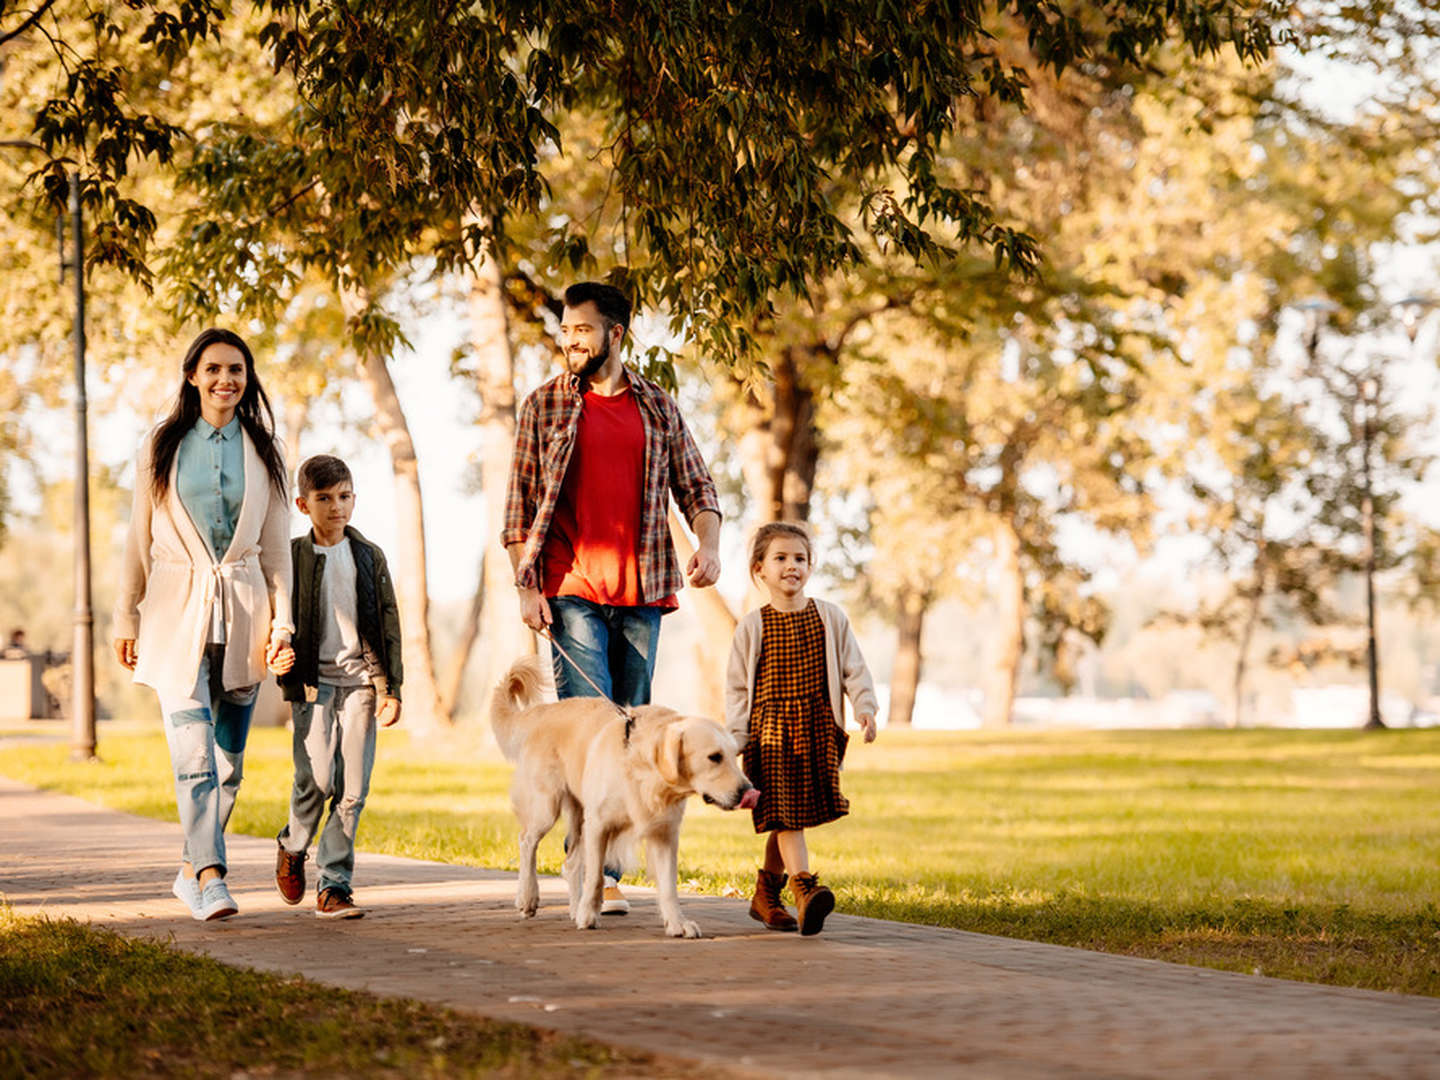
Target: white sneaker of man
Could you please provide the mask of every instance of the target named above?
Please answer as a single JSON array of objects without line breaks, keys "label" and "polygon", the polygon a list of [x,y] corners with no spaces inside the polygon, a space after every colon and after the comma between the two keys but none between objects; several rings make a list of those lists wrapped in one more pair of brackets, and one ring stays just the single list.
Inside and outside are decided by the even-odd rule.
[{"label": "white sneaker of man", "polygon": [[629,902],[619,888],[619,880],[606,874],[604,882],[603,900],[601,910],[601,915],[627,915],[631,908]]}]

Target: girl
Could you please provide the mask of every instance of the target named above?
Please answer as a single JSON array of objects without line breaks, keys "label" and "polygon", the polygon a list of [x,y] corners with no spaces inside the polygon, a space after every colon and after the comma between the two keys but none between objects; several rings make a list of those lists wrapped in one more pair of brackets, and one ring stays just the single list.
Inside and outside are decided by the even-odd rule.
[{"label": "girl", "polygon": [[763,868],[759,870],[750,915],[774,930],[796,930],[797,923],[780,901],[788,873],[802,935],[817,934],[834,906],[834,894],[810,873],[804,830],[838,819],[849,811],[839,786],[839,770],[848,739],[843,726],[843,696],[848,695],[867,743],[876,738],[876,700],[871,678],[844,612],[832,604],[807,598],[803,592],[813,566],[810,538],[802,526],[772,522],[758,529],[751,547],[750,575],[768,591],[770,603],[746,616],[737,626],[728,667],[726,691],[727,725],[745,747],[746,774],[762,794],[752,812],[756,832],[768,832]]},{"label": "girl", "polygon": [[132,510],[114,616],[116,656],[138,682],[156,689],[170,751],[179,816],[184,833],[183,860],[171,889],[197,920],[227,918],[238,910],[227,889],[224,833],[238,790],[251,713],[265,669],[281,674],[292,666],[290,599],[291,568],[287,487],[283,458],[273,434],[273,415],[245,342],[229,330],[206,329],[191,343],[182,363],[182,381],[172,412],[146,436],[137,457]]}]

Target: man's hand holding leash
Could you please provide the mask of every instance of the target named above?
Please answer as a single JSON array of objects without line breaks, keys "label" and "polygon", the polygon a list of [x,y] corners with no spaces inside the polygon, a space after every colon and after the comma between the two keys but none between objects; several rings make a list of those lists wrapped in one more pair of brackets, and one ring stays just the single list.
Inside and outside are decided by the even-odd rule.
[{"label": "man's hand holding leash", "polygon": [[551,624],[553,620],[551,611],[547,600],[539,589],[518,586],[522,622],[534,632],[541,632]]}]

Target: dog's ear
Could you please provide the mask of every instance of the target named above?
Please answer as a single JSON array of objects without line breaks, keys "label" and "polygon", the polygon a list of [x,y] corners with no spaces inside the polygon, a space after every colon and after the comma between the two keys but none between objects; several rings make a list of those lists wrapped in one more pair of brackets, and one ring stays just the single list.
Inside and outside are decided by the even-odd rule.
[{"label": "dog's ear", "polygon": [[656,768],[662,778],[670,785],[679,786],[685,775],[683,724],[673,723],[666,726],[656,742],[655,759]]}]

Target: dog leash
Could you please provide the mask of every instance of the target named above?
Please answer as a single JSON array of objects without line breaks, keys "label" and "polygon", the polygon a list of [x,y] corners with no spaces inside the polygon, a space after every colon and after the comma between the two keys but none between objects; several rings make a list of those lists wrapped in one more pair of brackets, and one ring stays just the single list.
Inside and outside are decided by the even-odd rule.
[{"label": "dog leash", "polygon": [[542,627],[540,632],[570,665],[595,692],[601,698],[613,707],[621,717],[625,719],[624,741],[627,746],[635,724],[634,713],[628,707],[622,707],[607,695],[602,690],[558,642],[547,625]]}]

